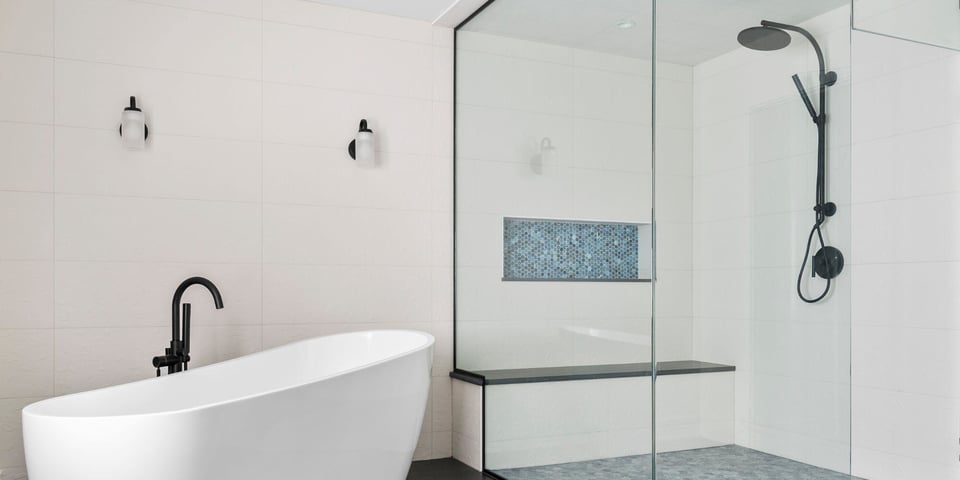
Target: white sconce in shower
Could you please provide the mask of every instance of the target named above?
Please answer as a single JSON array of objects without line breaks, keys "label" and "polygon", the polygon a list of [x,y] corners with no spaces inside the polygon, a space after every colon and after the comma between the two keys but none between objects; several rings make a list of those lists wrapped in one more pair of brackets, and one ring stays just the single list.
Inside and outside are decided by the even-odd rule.
[{"label": "white sconce in shower", "polygon": [[136,106],[136,96],[130,96],[130,105],[123,110],[121,121],[120,132],[123,146],[130,150],[143,150],[145,147],[145,142],[148,135],[148,130],[142,110]]},{"label": "white sconce in shower", "polygon": [[548,166],[556,163],[558,159],[559,155],[557,148],[552,144],[552,140],[548,137],[543,137],[540,142],[537,154],[532,157],[531,168],[536,174],[542,174],[545,166]]},{"label": "white sconce in shower", "polygon": [[552,141],[549,137],[545,137],[541,140],[540,147],[540,155],[542,159],[545,163],[554,163],[557,159],[559,154],[558,153],[557,148],[553,146]]},{"label": "white sconce in shower", "polygon": [[350,156],[361,165],[366,166],[370,166],[374,165],[376,160],[375,149],[375,140],[373,131],[368,128],[368,124],[366,118],[360,121],[358,132],[355,139],[350,142],[348,149]]}]

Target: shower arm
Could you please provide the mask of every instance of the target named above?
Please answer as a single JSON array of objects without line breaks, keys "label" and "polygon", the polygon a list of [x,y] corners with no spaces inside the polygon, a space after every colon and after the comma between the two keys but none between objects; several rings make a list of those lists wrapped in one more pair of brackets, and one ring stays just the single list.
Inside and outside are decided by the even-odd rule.
[{"label": "shower arm", "polygon": [[792,25],[764,20],[760,24],[763,26],[796,32],[805,37],[811,44],[818,58],[819,72],[819,101],[820,105],[819,114],[814,109],[803,87],[802,83],[796,74],[793,78],[795,83],[814,122],[819,126],[825,123],[825,119],[826,87],[834,85],[837,80],[837,74],[832,71],[826,72],[825,61],[821,47],[812,34],[805,29]]},{"label": "shower arm", "polygon": [[824,216],[832,216],[835,211],[835,206],[828,206],[825,197],[825,187],[824,183],[825,167],[826,109],[826,88],[835,84],[838,78],[835,72],[826,70],[825,61],[821,47],[813,35],[803,28],[787,24],[763,20],[761,26],[795,32],[806,38],[812,46],[818,58],[819,72],[819,111],[815,110],[797,74],[793,76],[793,80],[818,130],[818,173],[816,206],[817,224],[823,223]]},{"label": "shower arm", "polygon": [[818,58],[820,78],[820,87],[831,86],[836,82],[836,74],[833,72],[827,72],[825,66],[825,62],[821,47],[812,34],[805,29],[792,25],[764,20],[760,22],[762,26],[776,28],[795,32],[800,34],[806,38],[812,45]]}]

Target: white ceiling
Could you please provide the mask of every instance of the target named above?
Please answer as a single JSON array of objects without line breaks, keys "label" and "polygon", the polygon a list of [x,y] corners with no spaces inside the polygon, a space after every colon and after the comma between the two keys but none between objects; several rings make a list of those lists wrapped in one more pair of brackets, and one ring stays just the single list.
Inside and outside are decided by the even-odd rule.
[{"label": "white ceiling", "polygon": [[[466,30],[488,33],[639,58],[649,58],[651,47],[651,0],[497,0],[466,26]],[[744,28],[758,24],[763,19],[796,24],[849,3],[849,0],[659,0],[657,29],[658,57],[665,61],[687,65],[694,65],[737,48],[736,34]],[[483,4],[485,0],[309,0],[319,3],[433,22],[440,25],[455,26]],[[617,24],[627,20],[635,22],[636,26],[630,29],[619,29]]]},{"label": "white ceiling", "polygon": [[[465,26],[466,30],[488,33],[639,58],[649,58],[651,47],[651,0],[497,0]],[[665,61],[688,65],[694,65],[737,48],[736,36],[739,31],[764,19],[787,23],[798,23],[847,4],[850,0],[660,0],[657,4],[657,26],[658,58]],[[620,29],[617,24],[630,20],[637,25],[629,29]]]}]

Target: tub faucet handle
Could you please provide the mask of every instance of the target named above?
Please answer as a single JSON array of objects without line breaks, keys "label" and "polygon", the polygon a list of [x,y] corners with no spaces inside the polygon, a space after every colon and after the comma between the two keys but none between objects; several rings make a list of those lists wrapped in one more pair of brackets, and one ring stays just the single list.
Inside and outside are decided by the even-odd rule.
[{"label": "tub faucet handle", "polygon": [[153,357],[153,366],[156,368],[169,367],[176,364],[180,362],[180,358],[179,355],[164,355],[160,356]]},{"label": "tub faucet handle", "polygon": [[183,342],[181,354],[181,358],[184,372],[188,369],[188,364],[190,359],[189,355],[190,351],[191,325],[191,303],[184,303],[182,306],[183,332]]}]

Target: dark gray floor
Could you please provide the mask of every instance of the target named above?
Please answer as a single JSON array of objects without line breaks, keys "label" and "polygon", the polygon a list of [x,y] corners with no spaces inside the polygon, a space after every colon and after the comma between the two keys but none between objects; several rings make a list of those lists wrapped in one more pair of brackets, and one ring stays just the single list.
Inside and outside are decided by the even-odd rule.
[{"label": "dark gray floor", "polygon": [[407,480],[487,480],[487,477],[458,461],[453,459],[447,459],[413,462]]},{"label": "dark gray floor", "polygon": [[[738,446],[737,445],[664,453],[658,455],[658,480],[852,480],[851,476]],[[642,455],[535,467],[501,470],[495,472],[509,480],[638,480],[650,478],[650,455]]]}]

